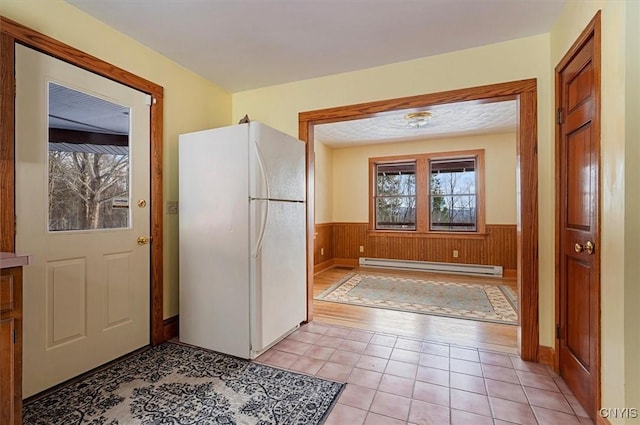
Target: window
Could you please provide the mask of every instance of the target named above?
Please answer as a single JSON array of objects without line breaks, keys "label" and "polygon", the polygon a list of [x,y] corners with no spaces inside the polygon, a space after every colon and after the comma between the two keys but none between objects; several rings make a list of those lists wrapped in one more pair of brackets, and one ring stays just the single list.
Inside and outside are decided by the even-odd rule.
[{"label": "window", "polygon": [[416,230],[416,166],[415,161],[400,163],[384,163],[376,165],[376,187],[375,200],[376,210],[376,229],[397,229]]},{"label": "window", "polygon": [[461,159],[453,159],[429,160],[429,171],[430,177],[429,181],[430,209],[430,231],[476,231],[477,227],[476,216],[476,158],[463,158]]},{"label": "window", "polygon": [[[130,211],[129,207],[130,191],[130,165],[129,148],[130,108],[82,92],[49,82],[49,105],[48,188],[49,192],[48,225],[49,231],[63,231],[130,228]],[[81,117],[68,115],[68,104],[81,104],[85,114]]]},{"label": "window", "polygon": [[388,231],[412,231],[418,233],[484,233],[484,150],[422,154],[395,157],[370,158],[371,185],[370,224],[371,230]]}]

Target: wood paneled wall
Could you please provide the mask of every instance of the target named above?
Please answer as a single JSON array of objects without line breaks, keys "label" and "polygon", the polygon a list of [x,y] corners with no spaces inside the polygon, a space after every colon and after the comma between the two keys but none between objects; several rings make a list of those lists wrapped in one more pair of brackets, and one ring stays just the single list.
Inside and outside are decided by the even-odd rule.
[{"label": "wood paneled wall", "polygon": [[[318,265],[334,259],[338,263],[342,260],[356,260],[360,257],[386,258],[425,261],[474,264],[501,265],[504,269],[513,270],[517,269],[517,237],[515,225],[486,225],[486,237],[473,236],[468,238],[425,237],[415,234],[369,233],[367,223],[329,223],[316,225],[316,237],[314,247],[314,264]],[[458,257],[453,257],[453,250],[458,250]],[[320,255],[323,248],[325,255]],[[360,252],[361,245],[364,251]]]},{"label": "wood paneled wall", "polygon": [[327,223],[323,224],[315,224],[314,243],[314,265],[319,265],[334,259],[334,227],[333,223]]}]

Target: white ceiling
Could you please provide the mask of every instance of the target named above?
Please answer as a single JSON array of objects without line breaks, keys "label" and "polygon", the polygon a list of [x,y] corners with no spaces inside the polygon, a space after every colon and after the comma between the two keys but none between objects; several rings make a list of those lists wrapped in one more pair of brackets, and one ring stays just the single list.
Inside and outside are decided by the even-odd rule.
[{"label": "white ceiling", "polygon": [[334,148],[368,144],[386,143],[415,140],[423,140],[440,137],[448,137],[475,134],[510,132],[515,132],[517,127],[517,105],[515,100],[488,103],[481,103],[473,101],[436,105],[422,110],[432,112],[432,117],[425,127],[413,128],[406,124],[404,117],[408,111],[398,111],[380,116],[350,121],[344,121],[314,126],[314,139]]},{"label": "white ceiling", "polygon": [[199,74],[230,92],[236,92],[281,83],[323,76],[439,54],[548,32],[567,0],[66,0],[78,8]]},{"label": "white ceiling", "polygon": [[[66,0],[71,4],[195,72],[232,93],[277,84],[351,71],[514,39],[548,32],[567,0]],[[516,131],[516,107],[514,101],[492,103],[461,102],[457,104],[431,106],[434,117],[425,128],[415,129],[403,124],[403,111],[366,119],[315,126],[315,139],[335,147],[483,133]]]}]

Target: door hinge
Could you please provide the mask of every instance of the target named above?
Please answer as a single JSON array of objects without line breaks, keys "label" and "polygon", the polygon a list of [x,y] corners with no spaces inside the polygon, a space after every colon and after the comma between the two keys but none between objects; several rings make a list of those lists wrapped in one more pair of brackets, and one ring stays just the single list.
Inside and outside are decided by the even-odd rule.
[{"label": "door hinge", "polygon": [[561,328],[560,324],[556,324],[556,339],[560,339],[560,334]]},{"label": "door hinge", "polygon": [[561,108],[558,108],[556,112],[556,124],[559,125],[563,124],[563,113]]},{"label": "door hinge", "polygon": [[17,342],[17,332],[15,328],[13,331],[13,343],[16,344]]}]

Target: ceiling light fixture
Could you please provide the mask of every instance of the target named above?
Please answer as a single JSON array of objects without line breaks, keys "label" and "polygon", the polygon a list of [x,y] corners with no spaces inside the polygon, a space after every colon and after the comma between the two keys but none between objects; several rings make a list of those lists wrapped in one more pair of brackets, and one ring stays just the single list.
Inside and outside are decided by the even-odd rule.
[{"label": "ceiling light fixture", "polygon": [[429,121],[433,115],[431,112],[425,111],[421,111],[419,112],[415,112],[409,113],[404,116],[404,119],[407,125],[414,128],[420,128],[426,126]]}]

